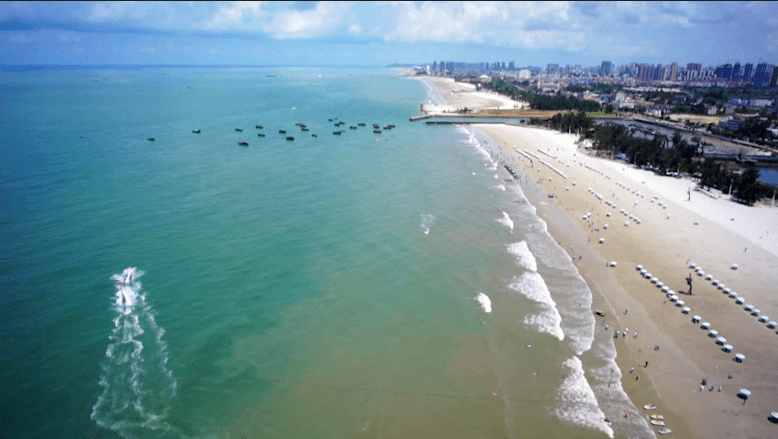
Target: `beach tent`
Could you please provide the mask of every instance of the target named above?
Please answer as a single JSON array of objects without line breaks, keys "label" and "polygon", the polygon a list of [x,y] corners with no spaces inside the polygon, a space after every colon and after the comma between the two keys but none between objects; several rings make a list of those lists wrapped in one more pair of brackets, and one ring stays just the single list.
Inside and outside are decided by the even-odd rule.
[{"label": "beach tent", "polygon": [[725,342],[727,341],[726,338],[722,337],[718,337],[716,340],[716,344],[724,346],[723,345],[727,343]]},{"label": "beach tent", "polygon": [[731,352],[733,348],[733,346],[728,344],[726,344],[722,347],[722,351],[727,352]]},{"label": "beach tent", "polygon": [[734,360],[737,362],[742,362],[745,360],[745,356],[742,354],[739,353],[735,355]]},{"label": "beach tent", "polygon": [[688,314],[689,313],[691,309],[688,307],[683,307],[682,309],[682,313],[684,314]]},{"label": "beach tent", "polygon": [[702,318],[698,315],[694,315],[692,318],[692,323],[699,323],[701,319]]},{"label": "beach tent", "polygon": [[708,329],[710,327],[710,323],[708,322],[702,322],[701,324],[701,328],[704,329]]},{"label": "beach tent", "polygon": [[718,332],[717,330],[710,330],[708,334],[709,337],[713,337],[713,338],[717,337],[719,333]]}]

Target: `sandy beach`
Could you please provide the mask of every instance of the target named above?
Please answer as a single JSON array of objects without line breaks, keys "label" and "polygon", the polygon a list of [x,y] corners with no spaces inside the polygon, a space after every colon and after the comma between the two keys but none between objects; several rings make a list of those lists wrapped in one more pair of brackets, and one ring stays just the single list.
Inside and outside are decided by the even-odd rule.
[{"label": "sandy beach", "polygon": [[[778,436],[778,426],[768,421],[769,412],[778,411],[778,380],[775,375],[778,334],[758,317],[769,316],[767,321],[778,320],[778,300],[775,295],[778,278],[778,208],[765,206],[747,207],[731,201],[727,196],[715,199],[693,189],[697,185],[690,180],[659,176],[622,162],[596,158],[576,146],[577,136],[542,129],[496,124],[474,125],[501,148],[503,164],[515,163],[526,176],[519,181],[525,193],[548,225],[549,232],[567,251],[594,294],[593,308],[607,311],[604,318],[598,317],[597,332],[609,336],[616,330],[630,329],[629,335],[615,339],[624,388],[637,408],[652,402],[658,408],[654,413],[662,413],[673,437],[708,437],[761,438]],[[424,78],[451,107],[495,106],[501,100],[459,91],[467,85],[428,77]],[[638,263],[675,293],[690,310],[687,314],[658,287],[635,270]],[[724,352],[715,337],[724,337],[733,348],[731,352]],[[736,395],[742,387],[753,392],[745,403]],[[740,305],[724,291],[726,287],[745,300]],[[711,324],[707,330],[691,320],[694,315]],[[757,317],[743,309],[749,304],[762,311]],[[743,363],[733,361],[736,353],[746,355]],[[703,270],[702,276],[694,272],[692,262]],[[692,275],[691,296],[685,277]],[[703,377],[707,384],[700,390]],[[710,337],[709,330],[719,331]]]}]

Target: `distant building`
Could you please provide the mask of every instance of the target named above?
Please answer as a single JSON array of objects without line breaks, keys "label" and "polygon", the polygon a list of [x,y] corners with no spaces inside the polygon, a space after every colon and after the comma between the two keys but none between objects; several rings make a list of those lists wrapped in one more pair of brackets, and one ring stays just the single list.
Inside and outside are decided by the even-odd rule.
[{"label": "distant building", "polygon": [[778,66],[773,66],[771,70],[769,85],[770,87],[774,87],[778,86]]},{"label": "distant building", "polygon": [[740,81],[741,79],[741,66],[739,62],[735,62],[732,69],[732,75],[731,79],[734,81]]},{"label": "distant building", "polygon": [[676,81],[678,77],[678,64],[677,62],[673,62],[670,67],[669,75],[668,76],[667,80],[672,81]]},{"label": "distant building", "polygon": [[602,61],[599,74],[602,76],[606,76],[610,75],[612,67],[612,62],[610,61]]},{"label": "distant building", "polygon": [[512,61],[510,62],[509,62],[508,66],[509,70],[515,70],[515,63],[516,62]]},{"label": "distant building", "polygon": [[766,63],[759,63],[756,67],[752,81],[755,87],[760,88],[767,87],[770,81],[771,67]]},{"label": "distant building", "polygon": [[521,80],[526,80],[530,79],[531,75],[531,71],[528,69],[521,69],[518,73],[517,77]]},{"label": "distant building", "polygon": [[699,74],[700,71],[701,73],[701,68],[702,68],[701,64],[697,63],[688,63],[686,69],[687,71],[691,71],[696,72]]},{"label": "distant building", "polygon": [[556,74],[560,72],[560,69],[559,64],[548,64],[547,66],[546,73],[549,74]]},{"label": "distant building", "polygon": [[753,71],[753,64],[749,63],[748,63],[746,64],[745,64],[743,72],[742,77],[743,80],[747,81],[751,80],[751,76]]},{"label": "distant building", "polygon": [[733,118],[726,121],[720,121],[718,125],[720,128],[735,132],[737,131],[743,126],[744,122],[741,118]]}]

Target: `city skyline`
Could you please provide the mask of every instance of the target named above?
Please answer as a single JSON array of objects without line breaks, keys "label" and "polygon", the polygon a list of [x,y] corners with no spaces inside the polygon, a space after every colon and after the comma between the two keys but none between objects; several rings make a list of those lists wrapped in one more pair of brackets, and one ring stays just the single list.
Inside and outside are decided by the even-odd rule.
[{"label": "city skyline", "polygon": [[82,65],[127,64],[373,66],[422,63],[446,60],[476,62],[491,60],[514,61],[517,66],[543,66],[554,63],[593,67],[608,59],[615,65],[642,63],[662,65],[696,63],[713,67],[727,63],[778,64],[778,4],[769,2],[663,2],[548,2],[544,3],[492,2],[488,3],[448,2],[353,3],[349,2],[67,2],[4,2],[0,4],[0,64],[44,65],[49,64]]}]

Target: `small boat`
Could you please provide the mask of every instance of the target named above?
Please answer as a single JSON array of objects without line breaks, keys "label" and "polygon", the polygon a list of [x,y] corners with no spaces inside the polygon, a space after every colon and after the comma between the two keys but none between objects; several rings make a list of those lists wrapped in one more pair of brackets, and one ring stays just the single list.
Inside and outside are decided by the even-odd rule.
[{"label": "small boat", "polygon": [[359,123],[356,125],[361,126],[366,126],[366,124],[364,123]]},{"label": "small boat", "polygon": [[317,137],[317,134],[313,133],[315,134],[311,134],[312,137]]},{"label": "small boat", "polygon": [[286,136],[286,140],[291,141],[295,140],[294,139],[294,137],[292,136]]},{"label": "small boat", "polygon": [[286,131],[284,130],[279,130],[279,133],[282,134],[286,134]]},{"label": "small boat", "polygon": [[379,129],[381,127],[377,124],[373,124],[373,128],[375,129]]},{"label": "small boat", "polygon": [[259,125],[256,125],[255,128],[258,129],[263,129],[263,126]]},{"label": "small boat", "polygon": [[241,146],[247,146],[249,145],[248,142],[242,141],[238,143]]},{"label": "small boat", "polygon": [[655,410],[656,408],[657,407],[653,404],[647,404],[643,406],[644,410]]},{"label": "small boat", "polygon": [[235,128],[236,133],[237,132],[241,132],[243,131],[242,128]]},{"label": "small boat", "polygon": [[344,132],[342,131],[333,131],[333,134],[336,135],[340,135]]},{"label": "small boat", "polygon": [[148,136],[147,141],[153,141],[156,139],[153,137],[149,137]]},{"label": "small boat", "polygon": [[334,120],[331,118],[330,118],[327,120],[331,122]]},{"label": "small boat", "polygon": [[668,428],[662,428],[658,430],[658,434],[662,435],[666,435],[671,433],[672,431]]},{"label": "small boat", "polygon": [[601,310],[600,311],[599,309],[595,311],[595,314],[602,317],[605,317],[606,313]]},{"label": "small boat", "polygon": [[373,133],[378,134],[382,133],[380,132],[382,131],[378,129],[374,129],[373,132]]},{"label": "small boat", "polygon": [[654,419],[650,420],[650,423],[655,426],[665,426],[665,422],[662,420],[657,420]]},{"label": "small boat", "polygon": [[258,137],[265,137],[265,134],[263,133],[258,133]]},{"label": "small boat", "polygon": [[659,414],[651,414],[650,417],[651,419],[658,420],[664,420],[664,419],[663,415]]},{"label": "small boat", "polygon": [[195,130],[192,130],[192,133],[199,134],[201,133],[201,130],[199,129]]},{"label": "small boat", "polygon": [[310,130],[306,127],[303,127],[302,126],[301,131],[306,132]]},{"label": "small boat", "polygon": [[353,126],[351,126],[348,128],[353,130],[357,129],[357,127],[352,125]]}]

